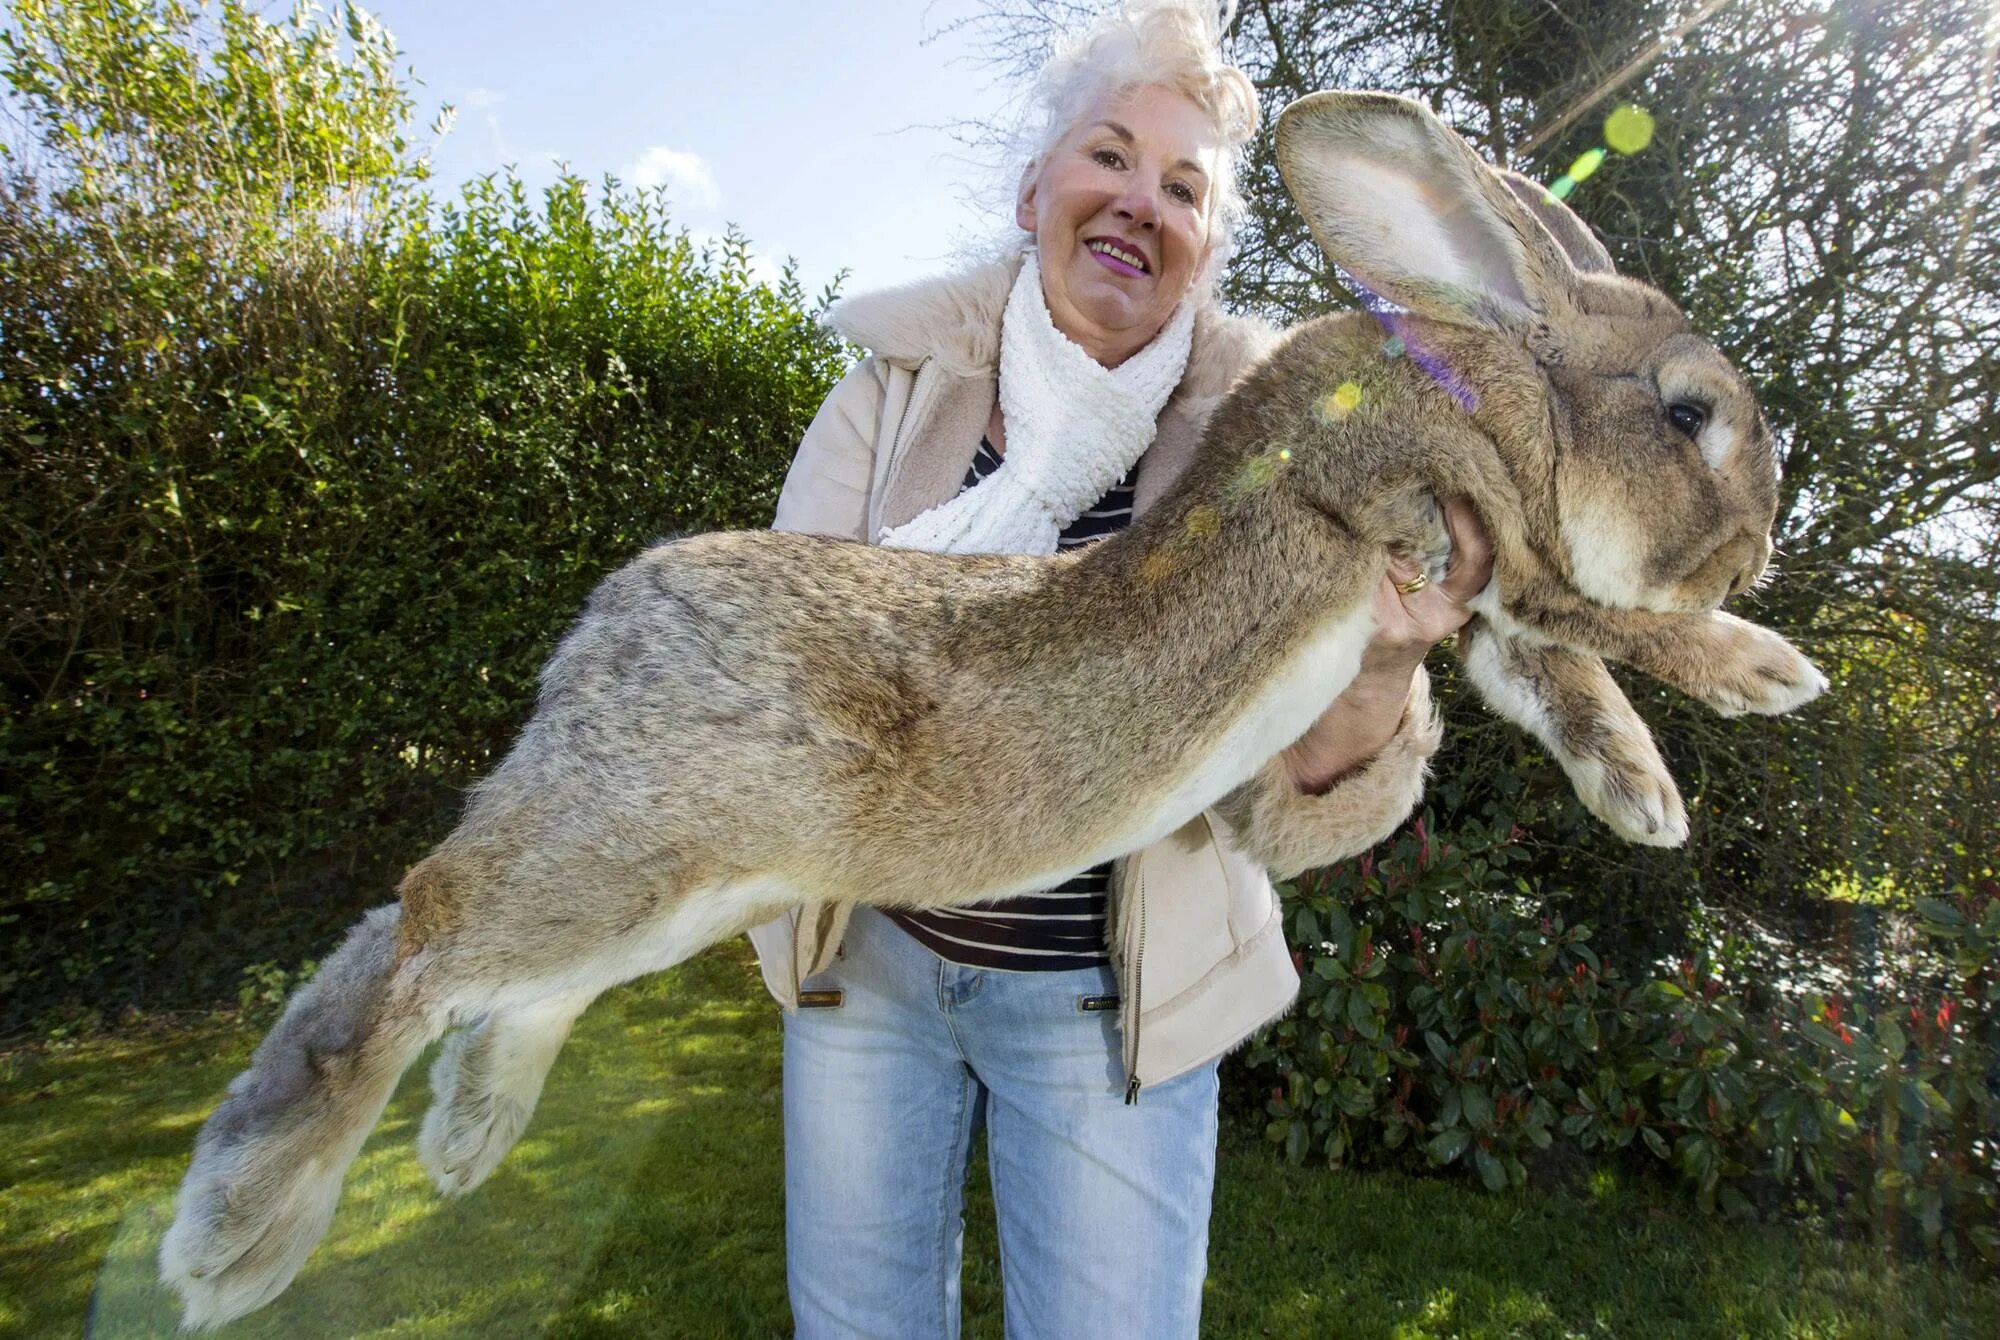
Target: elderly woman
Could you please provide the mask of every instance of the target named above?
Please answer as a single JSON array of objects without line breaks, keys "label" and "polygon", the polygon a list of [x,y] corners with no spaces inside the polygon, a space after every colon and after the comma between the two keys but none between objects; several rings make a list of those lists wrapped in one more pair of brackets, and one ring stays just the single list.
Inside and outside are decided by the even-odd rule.
[{"label": "elderly woman", "polygon": [[[1377,597],[1379,629],[1358,676],[1321,720],[1270,764],[1237,810],[1207,813],[1163,841],[1035,895],[961,909],[907,913],[810,905],[753,933],[769,989],[783,1005],[788,1281],[798,1335],[935,1337],[958,1334],[963,1182],[973,1135],[984,1126],[999,1226],[1008,1335],[1193,1336],[1198,1325],[1215,1154],[1218,1057],[1287,1008],[1298,986],[1268,872],[1341,860],[1377,841],[1408,815],[1438,737],[1421,662],[1430,645],[1456,628],[1488,572],[1486,540],[1463,507],[1450,506],[1455,568],[1427,591],[1412,567],[1396,567]],[[1015,219],[1025,244],[999,264],[840,304],[834,324],[871,354],[834,389],[800,445],[777,506],[776,527],[956,552],[1054,552],[1113,533],[1158,500],[1189,461],[1209,410],[1273,338],[1265,327],[1218,311],[1209,286],[1239,214],[1234,159],[1258,120],[1250,81],[1218,58],[1213,12],[1167,3],[1109,15],[1047,65],[1037,90],[1047,129],[1020,182]]]}]

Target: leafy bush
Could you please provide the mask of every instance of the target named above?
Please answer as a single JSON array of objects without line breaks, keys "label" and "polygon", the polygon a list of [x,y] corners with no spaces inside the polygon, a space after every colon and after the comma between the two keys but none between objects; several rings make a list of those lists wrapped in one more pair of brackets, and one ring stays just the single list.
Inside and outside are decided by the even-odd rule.
[{"label": "leafy bush", "polygon": [[[275,27],[233,1],[204,11],[173,0],[18,5],[4,72],[41,129],[39,175],[11,152],[0,168],[0,463],[0,609],[0,860],[9,875],[0,899],[0,1028],[18,1026],[65,999],[104,1008],[232,1000],[245,961],[297,962],[373,902],[453,817],[459,789],[503,751],[531,701],[536,667],[598,577],[662,534],[765,524],[791,450],[847,358],[795,281],[757,283],[740,237],[703,251],[672,226],[662,197],[564,178],[536,199],[509,176],[479,181],[439,208],[415,192],[387,35],[350,15],[343,47],[310,9]],[[274,175],[265,158],[305,141],[326,150]]]},{"label": "leafy bush", "polygon": [[288,968],[272,960],[247,965],[242,968],[237,996],[239,1015],[245,1019],[262,1024],[275,1022],[288,999],[300,986],[311,979],[317,967],[317,960],[307,960],[294,969]]},{"label": "leafy bush", "polygon": [[1512,872],[1527,860],[1513,834],[1470,824],[1443,843],[1421,821],[1381,852],[1341,868],[1309,874],[1286,891],[1286,917],[1304,980],[1298,1010],[1254,1041],[1241,1059],[1252,1091],[1267,1092],[1268,1134],[1294,1160],[1464,1168],[1493,1190],[1524,1183],[1541,1151],[1599,1156],[1625,1151],[1672,1171],[1704,1207],[1738,1217],[1820,1203],[1885,1236],[2000,1261],[2000,887],[1918,904],[1923,930],[1939,950],[1934,971],[1907,982],[1893,1005],[1786,993],[1745,978],[1746,942],[1726,935],[1716,952],[1687,956],[1665,972],[1634,979],[1597,954],[1590,927],[1565,920],[1562,903]]}]

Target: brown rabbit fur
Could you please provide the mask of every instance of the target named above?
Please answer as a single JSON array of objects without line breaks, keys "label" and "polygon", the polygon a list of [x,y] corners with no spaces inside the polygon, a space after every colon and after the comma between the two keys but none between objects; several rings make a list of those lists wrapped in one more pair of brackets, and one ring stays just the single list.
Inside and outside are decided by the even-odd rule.
[{"label": "brown rabbit fur", "polygon": [[802,901],[961,904],[1031,890],[1155,839],[1209,806],[1239,812],[1256,802],[1250,778],[1321,713],[1355,674],[1391,549],[1445,559],[1437,497],[1470,497],[1495,539],[1495,574],[1465,635],[1467,663],[1489,702],[1548,741],[1592,806],[1628,837],[1673,843],[1686,829],[1671,776],[1599,657],[1623,659],[1726,711],[1788,711],[1825,683],[1783,639],[1713,609],[1763,571],[1776,501],[1772,446],[1745,383],[1661,295],[1614,275],[1582,225],[1530,187],[1524,200],[1419,105],[1379,95],[1316,94],[1279,121],[1280,165],[1326,252],[1405,314],[1333,316],[1300,328],[1216,410],[1196,460],[1164,499],[1125,533],[1076,554],[1046,558],[938,556],[791,534],[718,533],[656,547],[604,581],[545,669],[537,709],[508,758],[477,788],[457,829],[404,880],[401,905],[371,912],[294,1001],[201,1133],[160,1262],[196,1327],[242,1315],[283,1290],[329,1224],[345,1170],[408,1063],[448,1028],[419,1149],[442,1190],[459,1193],[482,1181],[522,1131],[572,1019],[604,988],[670,964]]}]

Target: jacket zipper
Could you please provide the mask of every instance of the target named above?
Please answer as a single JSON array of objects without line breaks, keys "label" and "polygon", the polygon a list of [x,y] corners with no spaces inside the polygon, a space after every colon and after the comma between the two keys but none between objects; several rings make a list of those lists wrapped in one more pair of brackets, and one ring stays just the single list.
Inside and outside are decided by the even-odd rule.
[{"label": "jacket zipper", "polygon": [[1138,918],[1130,954],[1129,987],[1121,1003],[1128,1056],[1127,1073],[1128,1083],[1124,1100],[1126,1105],[1136,1105],[1141,1083],[1137,1073],[1140,1027],[1142,970],[1146,917],[1143,869],[1142,865],[1135,875],[1130,896],[1137,899],[1135,913]]}]

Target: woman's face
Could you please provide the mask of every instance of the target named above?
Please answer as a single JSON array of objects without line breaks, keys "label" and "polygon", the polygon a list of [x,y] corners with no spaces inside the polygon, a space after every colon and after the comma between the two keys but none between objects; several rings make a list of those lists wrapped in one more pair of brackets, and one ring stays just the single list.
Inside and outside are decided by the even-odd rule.
[{"label": "woman's face", "polygon": [[1142,348],[1160,331],[1212,251],[1213,179],[1223,146],[1208,116],[1187,97],[1171,89],[1149,85],[1092,107],[1059,143],[1019,197],[1016,221],[1035,235],[1046,302],[1055,326],[1105,366],[1114,366]]}]

